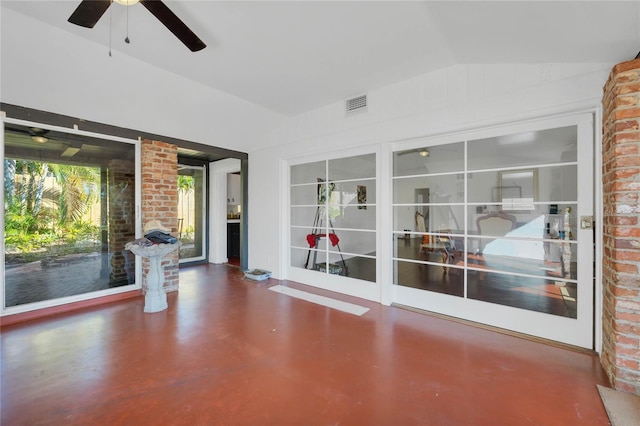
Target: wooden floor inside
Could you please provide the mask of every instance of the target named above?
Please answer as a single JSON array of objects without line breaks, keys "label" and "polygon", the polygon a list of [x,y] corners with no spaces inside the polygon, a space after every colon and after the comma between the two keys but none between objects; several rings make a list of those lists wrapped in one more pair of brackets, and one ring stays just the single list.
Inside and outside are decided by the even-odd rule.
[{"label": "wooden floor inside", "polygon": [[[468,425],[608,425],[609,421],[595,385],[610,386],[596,355],[555,347],[435,317],[339,295],[290,282],[270,280],[258,282],[245,279],[237,266],[208,264],[180,269],[180,292],[170,294],[168,310],[145,315],[142,297],[8,326],[2,328],[1,421],[3,425],[95,424],[122,425]],[[368,307],[368,313],[357,316],[267,290],[276,283]]]}]

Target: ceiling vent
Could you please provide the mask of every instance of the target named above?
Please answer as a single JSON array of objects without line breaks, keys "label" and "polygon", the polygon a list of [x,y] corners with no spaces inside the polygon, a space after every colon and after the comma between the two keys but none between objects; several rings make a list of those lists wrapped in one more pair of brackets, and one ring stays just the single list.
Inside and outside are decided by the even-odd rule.
[{"label": "ceiling vent", "polygon": [[363,95],[347,100],[345,105],[346,109],[346,114],[349,115],[359,112],[365,112],[367,109],[367,95]]}]

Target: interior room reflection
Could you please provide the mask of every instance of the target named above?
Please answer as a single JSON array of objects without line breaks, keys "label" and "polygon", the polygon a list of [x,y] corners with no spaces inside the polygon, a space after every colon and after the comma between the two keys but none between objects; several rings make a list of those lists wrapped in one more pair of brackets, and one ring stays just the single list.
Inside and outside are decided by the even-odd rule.
[{"label": "interior room reflection", "polygon": [[375,282],[376,278],[376,175],[375,154],[367,154],[357,156],[291,166],[291,265],[328,274]]},{"label": "interior room reflection", "polygon": [[[576,238],[577,182],[576,127],[566,127],[478,140],[468,141],[465,166],[465,143],[460,142],[401,151],[394,154],[393,200],[394,204],[394,284],[572,318],[576,318],[577,242]],[[429,156],[419,155],[422,150],[429,150]]]}]

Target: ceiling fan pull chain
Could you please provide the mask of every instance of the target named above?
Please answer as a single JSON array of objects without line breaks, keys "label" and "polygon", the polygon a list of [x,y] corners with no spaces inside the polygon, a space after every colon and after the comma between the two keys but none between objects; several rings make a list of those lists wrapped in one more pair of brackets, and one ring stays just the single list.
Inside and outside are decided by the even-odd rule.
[{"label": "ceiling fan pull chain", "polygon": [[[112,41],[112,10],[110,10],[109,13],[109,56],[110,58],[112,55],[111,49]],[[111,0],[111,4],[113,1]]]},{"label": "ceiling fan pull chain", "polygon": [[130,43],[129,34],[129,7],[127,7],[126,10],[126,36],[124,41],[128,44]]}]

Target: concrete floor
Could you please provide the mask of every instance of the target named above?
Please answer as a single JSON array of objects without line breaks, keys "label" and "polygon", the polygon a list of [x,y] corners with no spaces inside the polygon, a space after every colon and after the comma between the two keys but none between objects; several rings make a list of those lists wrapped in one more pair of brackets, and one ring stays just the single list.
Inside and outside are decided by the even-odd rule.
[{"label": "concrete floor", "polygon": [[[609,425],[608,419],[595,385],[610,386],[596,355],[551,346],[439,318],[330,293],[293,283],[270,280],[257,282],[244,279],[238,268],[227,265],[205,265],[181,268],[179,292],[170,294],[168,311],[145,315],[143,297],[3,327],[2,332],[1,396],[3,425],[103,425],[578,425]],[[369,307],[364,316],[356,316],[267,290],[277,283]]]}]

